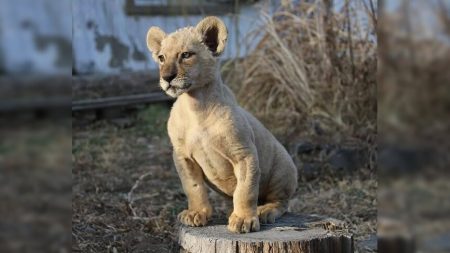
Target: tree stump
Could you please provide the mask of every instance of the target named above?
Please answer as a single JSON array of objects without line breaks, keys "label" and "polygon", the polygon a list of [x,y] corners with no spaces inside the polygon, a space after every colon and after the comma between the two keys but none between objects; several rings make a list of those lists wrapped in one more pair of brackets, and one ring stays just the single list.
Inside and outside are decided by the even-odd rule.
[{"label": "tree stump", "polygon": [[322,217],[314,215],[301,215],[288,213],[277,220],[276,224],[261,224],[261,231],[244,234],[235,234],[228,231],[225,220],[214,220],[204,227],[193,227],[181,226],[179,232],[179,238],[180,252],[185,253],[277,253],[287,252],[298,253],[302,252],[313,253],[351,253],[354,251],[353,238],[351,234],[347,231],[343,222],[335,219]]}]

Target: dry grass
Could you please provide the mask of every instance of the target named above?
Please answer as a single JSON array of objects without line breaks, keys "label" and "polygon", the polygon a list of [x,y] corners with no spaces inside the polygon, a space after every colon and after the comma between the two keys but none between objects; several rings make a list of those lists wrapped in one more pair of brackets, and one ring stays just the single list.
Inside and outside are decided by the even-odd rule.
[{"label": "dry grass", "polygon": [[303,3],[298,6],[282,8],[272,16],[263,13],[264,25],[251,34],[249,41],[261,35],[262,39],[253,52],[243,60],[236,63],[235,69],[225,78],[235,92],[240,103],[254,114],[279,137],[283,138],[300,133],[308,135],[322,134],[364,138],[370,133],[374,133],[376,129],[376,48],[374,30],[375,19],[368,15],[369,24],[365,27],[357,20],[357,13],[371,13],[358,1],[350,1],[339,11],[333,11],[329,1],[316,1],[312,3]]},{"label": "dry grass", "polygon": [[377,192],[378,182],[373,178],[369,178],[361,176],[348,176],[340,178],[333,176],[328,176],[324,175],[319,179],[307,182],[302,182],[296,194],[290,203],[290,212],[299,213],[318,214],[336,218],[346,222],[350,232],[354,234],[356,241],[366,239],[372,234],[376,234],[377,219]]}]

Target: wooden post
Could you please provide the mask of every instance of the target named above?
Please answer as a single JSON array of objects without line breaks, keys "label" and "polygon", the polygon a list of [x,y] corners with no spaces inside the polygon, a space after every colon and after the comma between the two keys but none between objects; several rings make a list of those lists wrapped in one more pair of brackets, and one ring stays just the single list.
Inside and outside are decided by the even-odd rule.
[{"label": "wooden post", "polygon": [[352,235],[345,229],[345,224],[339,220],[312,215],[301,215],[289,213],[282,217],[274,224],[261,224],[261,231],[244,234],[235,234],[228,231],[226,227],[226,221],[213,221],[205,227],[193,227],[181,226],[179,233],[179,238],[180,252],[185,253],[279,253],[287,252],[292,253],[302,252],[313,253],[354,253],[353,239]]}]

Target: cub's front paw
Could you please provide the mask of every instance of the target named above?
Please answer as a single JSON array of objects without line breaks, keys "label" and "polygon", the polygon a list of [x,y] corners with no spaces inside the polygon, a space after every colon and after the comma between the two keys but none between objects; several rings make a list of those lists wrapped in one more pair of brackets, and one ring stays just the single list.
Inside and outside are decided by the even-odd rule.
[{"label": "cub's front paw", "polygon": [[206,211],[189,210],[185,210],[178,214],[178,220],[185,225],[192,226],[203,226],[207,224],[209,216]]},{"label": "cub's front paw", "polygon": [[260,230],[260,226],[258,216],[256,215],[246,215],[240,216],[233,212],[229,218],[228,223],[228,230],[235,233],[246,233]]}]

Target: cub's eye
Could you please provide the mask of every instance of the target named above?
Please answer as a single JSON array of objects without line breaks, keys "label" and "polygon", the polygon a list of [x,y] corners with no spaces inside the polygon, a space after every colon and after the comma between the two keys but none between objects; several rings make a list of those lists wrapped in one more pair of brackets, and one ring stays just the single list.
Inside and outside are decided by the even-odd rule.
[{"label": "cub's eye", "polygon": [[191,57],[191,56],[195,54],[192,52],[184,52],[181,54],[181,58],[183,59],[187,59]]},{"label": "cub's eye", "polygon": [[161,63],[163,63],[165,59],[163,55],[159,55],[158,58]]}]

